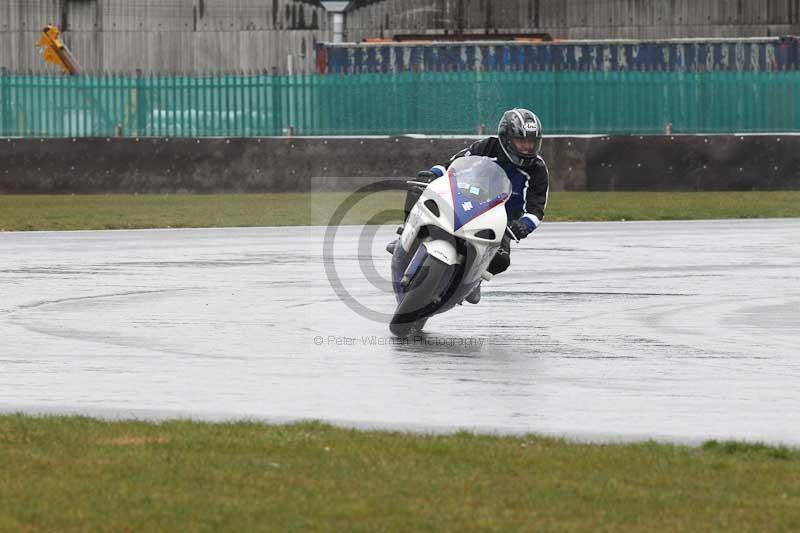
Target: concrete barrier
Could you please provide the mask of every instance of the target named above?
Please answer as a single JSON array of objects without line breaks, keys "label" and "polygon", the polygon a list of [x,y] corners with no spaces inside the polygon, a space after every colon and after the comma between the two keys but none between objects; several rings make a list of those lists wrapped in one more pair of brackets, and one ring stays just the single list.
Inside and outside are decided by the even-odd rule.
[{"label": "concrete barrier", "polygon": [[760,135],[678,136],[665,136],[604,137],[587,144],[585,154],[587,190],[668,191],[764,190],[800,189],[800,135]]},{"label": "concrete barrier", "polygon": [[[448,161],[449,156],[473,142],[475,138],[402,137],[326,138],[154,138],[0,139],[0,193],[101,194],[126,193],[238,193],[325,190],[350,190],[390,178],[399,179],[413,176],[417,170]],[[552,137],[545,140],[544,155],[550,167],[552,190],[643,190],[664,191],[800,189],[800,136],[763,135],[727,136],[677,136]]]}]

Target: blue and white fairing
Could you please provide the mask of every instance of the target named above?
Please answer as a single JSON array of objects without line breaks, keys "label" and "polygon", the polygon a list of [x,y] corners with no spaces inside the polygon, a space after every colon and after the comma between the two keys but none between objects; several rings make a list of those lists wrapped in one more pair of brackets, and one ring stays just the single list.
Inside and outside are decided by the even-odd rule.
[{"label": "blue and white fairing", "polygon": [[[480,242],[500,242],[507,223],[507,217],[504,209],[494,209],[506,202],[511,193],[511,184],[502,168],[490,158],[470,156],[457,159],[448,169],[446,175],[433,181],[426,189],[410,214],[401,239],[402,244],[406,251],[410,250],[420,228],[427,225],[436,226],[456,236],[471,240],[476,239]],[[475,235],[484,230],[499,230],[504,231],[494,231],[494,238],[489,239]],[[430,199],[438,208],[438,215],[426,204]]]},{"label": "blue and white fairing", "polygon": [[[467,291],[479,281],[500,244],[507,224],[507,217],[504,205],[511,194],[511,184],[504,170],[493,160],[487,157],[469,156],[456,159],[444,175],[429,184],[410,213],[394,255],[393,266],[393,275],[396,285],[402,277],[412,278],[426,256],[430,255],[448,265],[464,264],[463,276],[459,281],[464,287],[462,292]],[[402,299],[402,288],[397,293],[398,300]],[[459,247],[458,240],[466,244]]]}]

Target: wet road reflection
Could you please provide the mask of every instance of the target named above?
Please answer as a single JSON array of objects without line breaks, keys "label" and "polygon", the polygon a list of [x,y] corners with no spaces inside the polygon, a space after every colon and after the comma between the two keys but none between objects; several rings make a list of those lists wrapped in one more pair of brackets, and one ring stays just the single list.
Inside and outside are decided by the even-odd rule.
[{"label": "wet road reflection", "polygon": [[[485,285],[479,306],[466,305],[429,321],[425,334],[401,342],[390,337],[386,325],[369,317],[391,313],[394,300],[388,286],[389,256],[382,249],[393,228],[380,228],[374,242],[359,245],[362,228],[340,227],[331,257],[323,256],[323,228],[288,228],[0,234],[0,409],[36,412],[78,412],[108,416],[289,419],[316,418],[360,426],[444,430],[463,428],[503,432],[539,432],[594,439],[654,438],[691,441],[730,437],[800,444],[800,219],[740,221],[548,224],[512,252],[512,269]],[[333,266],[342,291],[334,292],[326,275],[325,265]]]}]

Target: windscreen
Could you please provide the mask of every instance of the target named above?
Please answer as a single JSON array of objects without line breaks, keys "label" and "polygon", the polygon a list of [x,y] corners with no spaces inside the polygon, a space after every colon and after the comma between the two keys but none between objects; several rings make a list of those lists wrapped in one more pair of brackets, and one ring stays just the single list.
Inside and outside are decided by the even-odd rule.
[{"label": "windscreen", "polygon": [[453,173],[459,194],[463,197],[479,204],[484,202],[493,201],[504,195],[508,197],[511,193],[511,184],[504,170],[491,159],[486,157],[469,156],[455,160],[448,170],[448,174]]},{"label": "windscreen", "polygon": [[475,218],[507,200],[511,193],[511,184],[504,170],[491,159],[486,157],[469,156],[455,160],[447,171],[453,198],[454,220],[454,229],[457,230]]}]

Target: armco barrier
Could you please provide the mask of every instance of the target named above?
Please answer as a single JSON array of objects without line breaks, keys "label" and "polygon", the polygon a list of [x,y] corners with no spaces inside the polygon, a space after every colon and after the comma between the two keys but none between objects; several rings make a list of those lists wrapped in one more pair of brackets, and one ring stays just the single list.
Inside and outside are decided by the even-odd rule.
[{"label": "armco barrier", "polygon": [[[155,138],[127,139],[103,138],[75,139],[0,139],[0,193],[239,193],[323,190],[352,190],[389,178],[412,177],[417,170],[446,162],[450,155],[473,142],[475,138],[374,137],[364,138],[282,138],[189,139]],[[552,190],[642,190],[663,191],[800,189],[800,136],[761,135],[753,136],[677,136],[553,137],[545,139],[544,154],[550,168]]]}]

